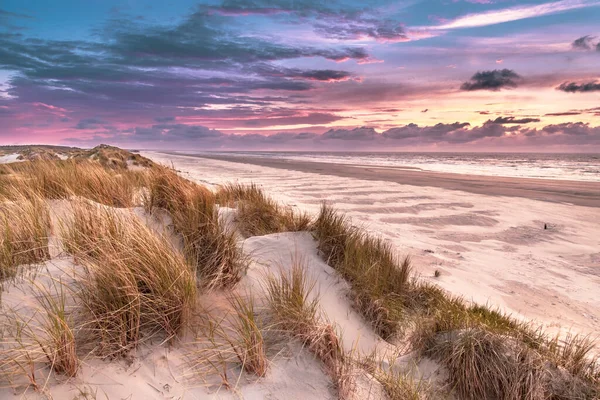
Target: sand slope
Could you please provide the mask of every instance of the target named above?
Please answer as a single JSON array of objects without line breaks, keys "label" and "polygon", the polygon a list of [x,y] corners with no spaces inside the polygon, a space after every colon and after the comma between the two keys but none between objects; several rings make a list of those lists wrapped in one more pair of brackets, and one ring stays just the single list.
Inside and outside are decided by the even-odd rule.
[{"label": "sand slope", "polygon": [[[328,175],[326,169],[318,174],[201,158],[152,153],[146,153],[152,160],[175,166],[183,175],[202,183],[214,185],[229,181],[260,184],[279,200],[315,213],[322,201],[327,201],[349,214],[355,223],[392,241],[402,253],[410,254],[419,273],[453,293],[481,303],[487,303],[548,325],[553,330],[561,329],[593,334],[600,330],[600,251],[600,209],[517,197],[491,196],[429,186],[419,186]],[[442,273],[439,278],[432,277],[436,269]]]}]

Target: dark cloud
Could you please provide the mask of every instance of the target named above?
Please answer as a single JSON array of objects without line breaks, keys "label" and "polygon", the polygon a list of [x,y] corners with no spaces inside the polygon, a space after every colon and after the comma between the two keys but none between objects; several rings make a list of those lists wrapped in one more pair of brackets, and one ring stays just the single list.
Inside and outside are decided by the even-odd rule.
[{"label": "dark cloud", "polygon": [[322,134],[321,139],[326,140],[331,139],[354,140],[372,140],[380,136],[373,128],[369,127],[358,127],[360,128],[348,129],[331,129]]},{"label": "dark cloud", "polygon": [[456,122],[449,124],[440,123],[432,126],[421,126],[414,124],[396,127],[379,134],[372,127],[344,128],[331,129],[322,134],[306,132],[282,132],[271,135],[253,134],[229,134],[199,125],[169,124],[158,124],[147,127],[140,127],[124,130],[111,129],[97,131],[86,139],[69,139],[69,143],[90,145],[102,142],[108,142],[116,144],[133,143],[152,148],[159,146],[163,148],[216,149],[236,149],[240,150],[257,149],[352,149],[358,146],[362,148],[379,149],[411,147],[479,145],[528,145],[532,146],[593,145],[600,145],[600,126],[593,127],[586,123],[578,122],[548,125],[542,128],[530,128],[521,125],[509,126],[489,121],[481,126],[472,127],[467,123]]},{"label": "dark cloud", "polygon": [[337,70],[306,70],[292,69],[288,69],[281,72],[282,76],[290,78],[302,78],[310,80],[319,81],[324,81],[331,82],[347,80],[353,78],[353,74],[349,72],[345,71]]},{"label": "dark cloud", "polygon": [[32,19],[33,17],[29,15],[25,14],[12,12],[2,9],[0,9],[0,20],[3,18],[9,18],[7,17],[17,18],[21,18]]},{"label": "dark cloud", "polygon": [[567,112],[549,113],[543,115],[546,116],[569,116],[578,115],[582,114],[582,112],[576,111],[567,111]]},{"label": "dark cloud", "polygon": [[372,18],[347,19],[343,18],[327,18],[324,22],[320,22],[315,25],[315,31],[319,34],[325,37],[341,40],[357,40],[363,38],[371,38],[380,41],[407,41],[408,37],[404,29],[398,21]]},{"label": "dark cloud", "polygon": [[591,43],[595,37],[588,35],[581,37],[573,41],[572,46],[574,49],[585,50],[590,50],[595,46]]},{"label": "dark cloud", "polygon": [[316,33],[324,37],[342,40],[356,40],[362,38],[369,38],[381,41],[401,41],[408,40],[405,30],[399,21],[387,18],[373,8],[367,9],[344,7],[335,7],[334,3],[299,0],[294,1],[284,0],[273,0],[235,1],[224,1],[219,7],[208,7],[209,12],[229,16],[262,15],[287,14],[290,21],[295,22],[300,18],[312,24]]},{"label": "dark cloud", "polygon": [[482,90],[487,90],[496,91],[505,88],[513,88],[518,86],[518,81],[521,77],[515,72],[509,69],[501,69],[503,70],[482,71],[477,73],[472,76],[470,81],[466,82],[461,85],[461,90],[469,91]]},{"label": "dark cloud", "polygon": [[98,129],[100,125],[107,124],[107,122],[101,119],[95,118],[88,118],[80,120],[74,128],[77,129],[83,130],[94,129]]},{"label": "dark cloud", "polygon": [[600,82],[590,82],[584,83],[568,82],[564,82],[559,86],[555,89],[562,91],[570,93],[582,92],[589,92],[600,91]]},{"label": "dark cloud", "polygon": [[175,121],[176,118],[172,116],[166,116],[164,117],[158,117],[154,118],[155,121],[160,123],[171,122]]},{"label": "dark cloud", "polygon": [[499,117],[492,121],[491,122],[498,124],[524,124],[536,122],[540,122],[540,118],[526,118],[506,117]]},{"label": "dark cloud", "polygon": [[[327,82],[340,82],[357,78],[351,72],[334,69],[285,68],[276,62],[296,58],[319,57],[338,62],[350,59],[369,60],[369,53],[361,46],[290,44],[251,35],[240,34],[227,18],[210,12],[206,7],[200,7],[181,22],[173,26],[145,24],[115,19],[96,33],[104,40],[94,41],[71,40],[67,41],[34,39],[15,33],[0,33],[0,69],[11,71],[6,92],[17,104],[44,102],[85,115],[121,113],[128,116],[145,115],[150,120],[155,118],[152,111],[158,107],[166,114],[187,114],[186,107],[197,110],[213,105],[252,105],[257,112],[268,113],[282,102],[289,104],[308,104],[311,98],[297,95],[314,89]],[[309,2],[297,6],[296,12],[312,12]],[[234,2],[227,7],[242,7]]]}]

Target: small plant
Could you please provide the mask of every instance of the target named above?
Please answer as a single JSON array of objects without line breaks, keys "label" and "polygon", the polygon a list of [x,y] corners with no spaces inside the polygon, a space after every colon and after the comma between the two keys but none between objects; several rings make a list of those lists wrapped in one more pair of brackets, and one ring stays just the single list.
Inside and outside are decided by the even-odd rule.
[{"label": "small plant", "polygon": [[380,238],[374,238],[349,223],[345,216],[337,213],[329,206],[323,205],[320,213],[315,223],[314,233],[318,243],[318,247],[325,261],[341,274],[352,286],[355,307],[372,325],[375,330],[384,338],[388,338],[396,332],[399,322],[403,316],[405,306],[411,293],[411,285],[410,278],[412,269],[409,256],[401,260],[395,255],[391,245]]},{"label": "small plant", "polygon": [[434,273],[434,277],[436,277],[437,278],[441,276],[441,272],[440,271],[436,269]]},{"label": "small plant", "polygon": [[315,286],[315,282],[310,280],[306,268],[301,259],[294,257],[292,261],[291,269],[287,272],[282,270],[278,276],[270,274],[265,277],[265,284],[268,300],[274,323],[273,328],[299,340],[322,361],[335,384],[341,397],[348,391],[348,387],[351,383],[349,376],[350,365],[338,336],[333,325],[322,320],[319,314],[318,303],[318,298],[315,294],[311,294]]},{"label": "small plant", "polygon": [[156,235],[134,215],[107,210],[90,204],[74,203],[74,218],[63,233],[66,249],[86,266],[79,280],[79,299],[87,314],[87,326],[92,336],[100,340],[100,353],[107,356],[122,354],[137,345],[143,332],[146,338],[160,333],[170,339],[181,333],[195,301],[196,291],[196,280],[192,270],[166,240]]},{"label": "small plant", "polygon": [[[43,335],[33,335],[42,350],[50,366],[55,373],[69,377],[76,376],[79,366],[79,361],[76,352],[75,336],[72,327],[72,321],[66,310],[66,295],[62,282],[53,281],[50,289],[37,284],[40,294],[37,298],[41,308],[39,325]],[[55,295],[49,290],[53,288],[56,293]]]},{"label": "small plant", "polygon": [[20,198],[11,202],[0,203],[0,281],[17,276],[18,265],[27,265],[39,263],[49,258],[48,241],[48,232],[50,221],[48,207],[42,198],[34,197],[30,199]]},{"label": "small plant", "polygon": [[249,185],[245,185],[230,183],[220,187],[216,194],[217,201],[221,204],[231,206],[236,206],[237,210],[236,219],[237,225],[241,232],[246,236],[254,236],[289,231],[298,231],[309,230],[311,223],[311,219],[307,214],[295,211],[290,207],[286,207],[282,206],[266,195],[263,190],[254,184]]},{"label": "small plant", "polygon": [[145,202],[146,211],[151,212],[158,208],[168,211],[172,218],[174,231],[182,236],[186,259],[194,266],[201,285],[207,288],[214,288],[233,285],[240,279],[247,266],[247,260],[238,246],[235,233],[227,230],[219,219],[214,195],[205,188],[178,176],[174,171],[162,167],[154,170],[149,179],[149,188]]},{"label": "small plant", "polygon": [[268,365],[262,331],[262,322],[258,321],[253,298],[249,297],[245,299],[237,295],[233,295],[230,300],[235,313],[232,324],[232,328],[234,333],[237,338],[230,342],[237,357],[245,371],[260,377],[266,376]]}]

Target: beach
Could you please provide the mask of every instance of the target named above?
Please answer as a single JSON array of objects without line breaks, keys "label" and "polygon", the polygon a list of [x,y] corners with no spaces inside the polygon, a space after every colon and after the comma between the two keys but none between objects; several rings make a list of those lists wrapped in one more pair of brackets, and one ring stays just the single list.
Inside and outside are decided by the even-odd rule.
[{"label": "beach", "polygon": [[436,284],[453,294],[481,304],[487,304],[520,318],[530,319],[545,325],[551,331],[570,331],[592,335],[600,329],[600,299],[597,295],[600,285],[600,208],[600,183],[544,179],[512,178],[454,174],[385,167],[347,165],[237,156],[191,156],[160,153],[142,153],[155,161],[175,167],[186,177],[204,184],[215,185],[233,181],[259,184],[278,200],[315,214],[324,201],[350,216],[355,224],[390,241],[401,254],[410,255],[421,278]]}]

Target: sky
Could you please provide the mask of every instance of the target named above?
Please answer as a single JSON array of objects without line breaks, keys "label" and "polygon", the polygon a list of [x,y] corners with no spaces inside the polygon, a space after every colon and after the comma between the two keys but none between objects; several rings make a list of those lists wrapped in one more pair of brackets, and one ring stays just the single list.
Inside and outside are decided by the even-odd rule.
[{"label": "sky", "polygon": [[89,147],[103,142],[129,148],[187,150],[462,151],[517,151],[600,152],[600,0],[519,1],[515,0],[254,0],[166,1],[137,0],[1,0],[0,5],[0,144],[56,144]]}]

